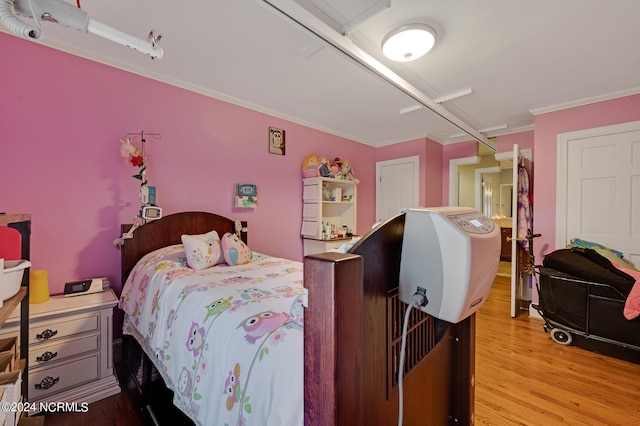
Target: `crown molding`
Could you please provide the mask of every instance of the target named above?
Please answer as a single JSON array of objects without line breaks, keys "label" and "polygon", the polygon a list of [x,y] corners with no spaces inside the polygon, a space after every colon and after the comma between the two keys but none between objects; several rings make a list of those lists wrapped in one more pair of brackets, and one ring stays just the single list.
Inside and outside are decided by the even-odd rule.
[{"label": "crown molding", "polygon": [[533,109],[529,111],[534,116],[543,114],[572,108],[591,104],[595,103],[619,98],[633,95],[640,94],[640,87],[633,88],[627,89],[621,91],[613,92],[606,94],[580,99],[564,103]]}]

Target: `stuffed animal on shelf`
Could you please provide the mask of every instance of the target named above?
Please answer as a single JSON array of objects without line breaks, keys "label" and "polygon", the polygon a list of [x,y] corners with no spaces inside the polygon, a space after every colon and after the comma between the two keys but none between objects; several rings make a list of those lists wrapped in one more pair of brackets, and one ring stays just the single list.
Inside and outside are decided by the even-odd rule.
[{"label": "stuffed animal on shelf", "polygon": [[302,165],[302,169],[303,177],[306,178],[319,177],[319,171],[318,171],[320,163],[319,162],[319,157],[314,153],[310,153],[304,160]]},{"label": "stuffed animal on shelf", "polygon": [[348,161],[345,160],[342,165],[340,173],[344,180],[353,180],[353,173],[350,165]]},{"label": "stuffed animal on shelf", "polygon": [[336,177],[334,173],[331,173],[327,158],[322,156],[320,158],[319,156],[319,161],[318,172],[320,176],[325,177],[335,178]]},{"label": "stuffed animal on shelf", "polygon": [[340,158],[336,157],[330,166],[330,173],[332,173],[336,178],[340,178],[340,171],[342,164],[342,160],[341,162]]},{"label": "stuffed animal on shelf", "polygon": [[344,160],[341,169],[340,174],[342,179],[349,180],[353,181],[357,183],[360,181],[354,177],[352,168],[350,164],[347,160]]}]

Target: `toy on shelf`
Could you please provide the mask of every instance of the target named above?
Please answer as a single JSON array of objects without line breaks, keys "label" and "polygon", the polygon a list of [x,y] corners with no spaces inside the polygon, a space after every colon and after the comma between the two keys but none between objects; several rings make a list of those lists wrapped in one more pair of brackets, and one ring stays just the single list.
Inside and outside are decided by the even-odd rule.
[{"label": "toy on shelf", "polygon": [[302,165],[302,169],[303,177],[306,178],[319,177],[319,172],[318,170],[320,165],[319,158],[315,153],[310,153],[304,160]]},{"label": "toy on shelf", "polygon": [[355,178],[352,167],[348,160],[342,160],[338,157],[335,157],[331,163],[325,156],[319,156],[315,153],[311,153],[303,160],[302,168],[303,178],[322,177],[349,180],[357,183],[360,181]]},{"label": "toy on shelf", "polygon": [[331,173],[328,161],[326,157],[319,157],[319,161],[318,172],[320,176],[325,177],[334,178],[337,176],[333,173]]},{"label": "toy on shelf", "polygon": [[359,180],[355,178],[353,172],[352,168],[350,164],[347,160],[344,160],[340,172],[341,179],[349,180],[354,181],[358,184]]},{"label": "toy on shelf", "polygon": [[340,178],[339,173],[340,175],[340,171],[342,164],[342,160],[341,162],[340,158],[336,157],[330,166],[330,171],[336,178]]}]

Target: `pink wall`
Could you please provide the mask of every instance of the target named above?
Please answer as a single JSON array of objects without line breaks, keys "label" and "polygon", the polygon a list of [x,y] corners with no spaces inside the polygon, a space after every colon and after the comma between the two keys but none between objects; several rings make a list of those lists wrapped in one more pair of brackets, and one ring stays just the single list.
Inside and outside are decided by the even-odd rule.
[{"label": "pink wall", "polygon": [[[12,65],[0,67],[3,91],[0,103],[0,180],[1,184],[0,211],[32,214],[32,261],[35,269],[49,270],[51,294],[61,293],[64,282],[90,277],[107,276],[116,290],[120,289],[120,255],[111,242],[119,236],[119,224],[131,222],[139,207],[139,182],[130,177],[136,170],[119,157],[120,140],[129,132],[145,131],[162,134],[160,141],[147,137],[147,148],[150,183],[158,188],[158,203],[166,213],[189,210],[210,211],[249,222],[249,246],[257,251],[298,260],[302,260],[302,243],[299,235],[301,222],[301,167],[304,157],[311,152],[349,160],[360,183],[358,187],[358,230],[368,230],[374,222],[375,156],[374,148],[67,54],[0,33],[0,49]],[[258,208],[250,211],[232,208],[232,191],[234,182],[258,184]],[[286,156],[268,154],[268,126],[286,130]]]},{"label": "pink wall", "polygon": [[513,150],[513,146],[516,144],[518,145],[520,150],[529,149],[533,150],[534,144],[534,131],[532,130],[507,135],[497,136],[496,139],[496,152],[499,153],[506,152],[510,152]]},{"label": "pink wall", "polygon": [[444,146],[433,141],[429,140],[426,146],[426,173],[425,188],[426,192],[425,197],[425,207],[440,206],[444,205],[443,200],[443,191],[442,184],[443,176],[442,158],[444,151]]},{"label": "pink wall", "polygon": [[[255,250],[298,260],[303,257],[299,234],[301,202],[300,168],[303,158],[309,153],[349,159],[359,180],[358,228],[361,232],[373,225],[375,208],[375,161],[420,155],[421,205],[448,204],[449,159],[476,155],[475,141],[442,146],[426,138],[377,149],[83,59],[0,33],[0,48],[13,64],[1,68],[3,95],[0,104],[0,172],[1,182],[0,211],[33,213],[32,258],[35,269],[48,269],[52,294],[61,292],[64,282],[94,276],[108,276],[116,289],[120,289],[119,254],[111,243],[119,234],[119,223],[130,222],[138,210],[138,183],[131,176],[135,170],[119,158],[119,141],[128,132],[145,131],[163,134],[159,141],[148,138],[149,181],[159,188],[158,203],[169,213],[186,210],[207,210],[249,222],[249,245]],[[536,257],[555,248],[555,200],[556,140],[559,133],[640,120],[640,94],[623,98],[536,116],[536,131],[498,137],[498,152],[509,150],[513,143],[534,149],[534,231],[544,235],[537,243]],[[234,182],[258,184],[260,206],[251,212],[232,208],[232,187]],[[273,126],[286,129],[286,157],[267,153],[267,128]]]},{"label": "pink wall", "polygon": [[420,184],[419,193],[419,206],[437,206],[441,205],[442,199],[442,192],[440,183],[442,178],[442,165],[441,161],[443,146],[434,141],[425,138],[382,147],[376,149],[375,156],[376,162],[391,160],[407,157],[415,156],[419,156],[419,180]]}]

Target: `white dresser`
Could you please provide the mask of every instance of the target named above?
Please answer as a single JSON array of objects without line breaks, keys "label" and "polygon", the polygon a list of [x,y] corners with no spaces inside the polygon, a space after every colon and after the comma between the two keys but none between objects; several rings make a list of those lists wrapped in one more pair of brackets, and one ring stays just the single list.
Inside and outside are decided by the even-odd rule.
[{"label": "white dresser", "polygon": [[[113,290],[72,297],[52,296],[49,301],[37,304],[31,304],[29,316],[28,399],[29,403],[50,402],[65,402],[90,403],[118,393],[120,389],[113,365],[113,310],[118,301]],[[19,326],[19,313],[17,309],[10,317],[0,331],[0,338],[18,334]]]}]

